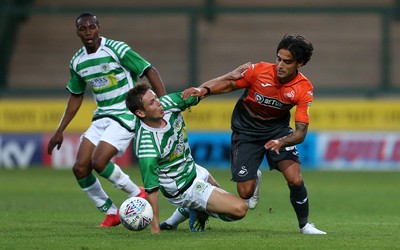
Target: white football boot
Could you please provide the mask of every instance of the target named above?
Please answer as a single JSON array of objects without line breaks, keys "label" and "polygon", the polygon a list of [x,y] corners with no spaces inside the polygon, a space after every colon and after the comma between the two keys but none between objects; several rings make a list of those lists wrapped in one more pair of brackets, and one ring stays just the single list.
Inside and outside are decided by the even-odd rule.
[{"label": "white football boot", "polygon": [[254,193],[252,197],[246,200],[246,201],[250,210],[255,209],[256,205],[257,206],[259,199],[260,184],[261,182],[262,173],[259,169],[257,172],[257,174],[256,187]]},{"label": "white football boot", "polygon": [[314,224],[308,223],[304,226],[304,227],[300,229],[300,232],[303,234],[327,234],[327,233],[316,228]]}]

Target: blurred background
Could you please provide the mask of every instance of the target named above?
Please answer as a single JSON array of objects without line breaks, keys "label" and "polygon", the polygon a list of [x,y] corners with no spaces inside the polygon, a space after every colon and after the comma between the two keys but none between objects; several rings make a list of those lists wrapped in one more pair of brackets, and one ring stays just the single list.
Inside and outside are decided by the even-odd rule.
[{"label": "blurred background", "polygon": [[[125,41],[137,52],[153,64],[160,73],[168,92],[179,91],[223,74],[246,62],[275,61],[276,46],[286,33],[301,34],[313,43],[315,51],[311,61],[301,70],[315,86],[314,101],[311,110],[310,130],[305,142],[299,146],[303,167],[311,169],[388,170],[400,170],[400,0],[326,0],[322,1],[312,0],[246,0],[171,0],[167,1],[155,0],[142,1],[132,0],[97,1],[75,0],[3,0],[0,4],[0,168],[48,167],[59,168],[70,168],[74,161],[80,134],[88,127],[95,105],[89,90],[83,106],[66,131],[64,143],[60,151],[55,151],[52,156],[47,155],[47,142],[62,117],[69,95],[65,88],[69,78],[69,61],[82,44],[76,34],[75,19],[80,13],[89,11],[97,15],[101,24],[101,35],[111,39]],[[230,115],[236,100],[242,92],[210,97],[185,115],[189,132],[189,137],[195,158],[205,167],[229,168]],[[124,156],[115,160],[124,167],[136,164],[130,148]]]}]

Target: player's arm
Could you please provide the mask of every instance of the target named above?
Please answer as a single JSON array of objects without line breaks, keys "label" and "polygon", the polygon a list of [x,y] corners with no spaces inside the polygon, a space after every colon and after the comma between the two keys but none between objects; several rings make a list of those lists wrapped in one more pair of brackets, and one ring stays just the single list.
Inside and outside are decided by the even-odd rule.
[{"label": "player's arm", "polygon": [[51,154],[53,149],[57,146],[57,150],[60,149],[61,145],[63,141],[63,132],[75,116],[79,109],[83,101],[84,95],[85,94],[75,94],[71,93],[67,106],[65,110],[62,118],[54,134],[51,138],[48,144],[48,154],[52,155]]},{"label": "player's arm", "polygon": [[152,234],[156,234],[160,233],[159,220],[159,214],[158,195],[158,189],[150,193],[147,193],[147,199],[151,205],[153,210],[153,219],[151,222],[151,232]]},{"label": "player's arm", "polygon": [[278,154],[279,154],[279,150],[283,147],[291,146],[302,143],[304,140],[307,134],[308,128],[308,124],[303,122],[295,122],[295,131],[287,136],[275,139],[269,141],[264,145],[265,149],[274,151]]},{"label": "player's arm", "polygon": [[166,91],[163,82],[159,73],[150,63],[124,43],[121,43],[127,46],[124,54],[122,55],[120,51],[114,49],[114,53],[118,56],[122,66],[123,66],[130,70],[136,74],[141,78],[145,76],[151,85],[156,94],[160,97],[166,94]]},{"label": "player's arm", "polygon": [[236,80],[242,78],[245,72],[249,67],[252,63],[247,63],[238,67],[234,70],[224,75],[210,80],[205,82],[198,87],[192,87],[187,89],[183,91],[182,95],[183,99],[187,99],[190,96],[194,96],[203,98],[206,96],[226,93],[234,91],[238,89],[236,85]]},{"label": "player's arm", "polygon": [[159,188],[158,163],[158,157],[150,156],[146,153],[152,151],[151,147],[146,147],[146,152],[142,152],[141,151],[141,146],[143,146],[142,138],[139,133],[137,136],[135,143],[136,156],[138,160],[140,170],[142,179],[147,195],[147,199],[152,207],[153,211],[153,219],[151,223],[151,233],[156,234],[160,233],[159,220],[159,211],[158,198]]},{"label": "player's arm", "polygon": [[152,66],[150,68],[146,70],[144,74],[148,80],[156,94],[160,97],[167,94],[166,93],[165,87],[164,85],[160,75],[158,71]]}]

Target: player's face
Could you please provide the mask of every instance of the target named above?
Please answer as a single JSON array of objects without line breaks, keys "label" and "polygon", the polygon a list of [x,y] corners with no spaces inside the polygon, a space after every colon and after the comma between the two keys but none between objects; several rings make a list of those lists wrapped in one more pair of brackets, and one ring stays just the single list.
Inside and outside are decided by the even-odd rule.
[{"label": "player's face", "polygon": [[289,51],[285,49],[280,49],[278,52],[276,60],[277,68],[277,76],[280,83],[286,83],[290,81],[296,76],[298,68],[302,66],[302,64],[297,62],[293,57]]},{"label": "player's face", "polygon": [[163,118],[164,114],[164,110],[161,103],[158,99],[156,95],[152,90],[148,90],[144,96],[143,95],[142,101],[144,110],[145,118],[148,120],[159,120]]},{"label": "player's face", "polygon": [[96,18],[88,16],[89,17],[83,17],[77,20],[77,34],[80,38],[83,44],[89,53],[93,53],[97,50],[100,45],[101,38],[99,37],[100,26],[98,23]]}]

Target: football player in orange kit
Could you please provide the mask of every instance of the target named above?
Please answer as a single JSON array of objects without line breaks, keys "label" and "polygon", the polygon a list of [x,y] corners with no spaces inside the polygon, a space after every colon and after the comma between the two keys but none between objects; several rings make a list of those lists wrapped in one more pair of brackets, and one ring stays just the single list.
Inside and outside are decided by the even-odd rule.
[{"label": "football player in orange kit", "polygon": [[[246,200],[250,209],[255,209],[259,198],[259,189],[261,178],[261,172],[259,168],[265,154],[271,170],[275,169],[281,172],[286,180],[290,191],[290,200],[297,216],[300,232],[304,234],[327,234],[308,222],[309,209],[308,193],[301,174],[299,155],[295,145],[303,142],[307,133],[309,121],[309,110],[313,97],[313,87],[311,83],[303,74],[299,72],[299,68],[307,64],[313,54],[313,45],[302,36],[298,35],[285,35],[277,47],[275,63],[261,62],[249,65],[242,78],[235,81],[219,77],[206,82],[196,88],[188,88],[183,93],[183,97],[213,95],[231,92],[240,89],[245,90],[237,102],[232,114],[231,123],[232,134],[231,139],[231,166],[232,178],[237,184],[237,190],[240,196]],[[295,120],[295,131],[290,126],[290,110],[296,105]]]}]

